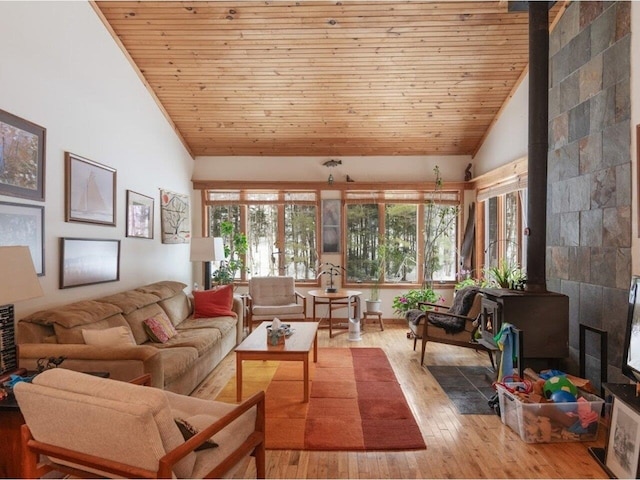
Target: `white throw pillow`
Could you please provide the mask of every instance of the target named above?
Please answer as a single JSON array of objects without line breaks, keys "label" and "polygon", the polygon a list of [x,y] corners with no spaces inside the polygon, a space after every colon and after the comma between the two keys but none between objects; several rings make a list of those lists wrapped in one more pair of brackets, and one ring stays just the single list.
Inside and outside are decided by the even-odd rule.
[{"label": "white throw pillow", "polygon": [[136,344],[130,329],[125,326],[120,326],[106,329],[83,329],[82,333],[85,343],[89,345],[104,346],[113,346],[136,345]]}]

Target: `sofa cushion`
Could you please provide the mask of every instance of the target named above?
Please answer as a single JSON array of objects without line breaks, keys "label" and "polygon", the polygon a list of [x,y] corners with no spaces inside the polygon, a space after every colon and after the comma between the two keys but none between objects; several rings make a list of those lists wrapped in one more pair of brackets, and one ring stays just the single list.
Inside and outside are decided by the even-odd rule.
[{"label": "sofa cushion", "polygon": [[141,308],[125,315],[124,317],[129,325],[133,334],[137,344],[142,344],[149,340],[149,337],[144,328],[143,322],[147,319],[160,314],[164,314],[164,312],[160,306],[155,303]]},{"label": "sofa cushion", "polygon": [[233,300],[233,285],[224,285],[207,291],[197,291],[193,292],[194,300],[194,318],[204,318],[226,316],[237,316],[232,310]]},{"label": "sofa cushion", "polygon": [[120,326],[100,330],[90,329],[82,329],[81,332],[85,343],[89,345],[106,346],[136,345],[135,341],[128,326]]},{"label": "sofa cushion", "polygon": [[40,311],[25,317],[22,321],[47,325],[56,324],[66,328],[95,323],[114,315],[122,312],[122,309],[118,306],[93,300],[86,300],[51,309]]},{"label": "sofa cushion", "polygon": [[122,315],[118,313],[102,320],[84,325],[80,325],[69,328],[64,327],[57,323],[53,324],[58,343],[69,344],[84,344],[85,342],[83,334],[83,330],[101,330],[123,326],[129,328],[128,324]]},{"label": "sofa cushion", "polygon": [[300,314],[304,313],[304,306],[300,304],[290,304],[286,305],[281,305],[273,306],[269,305],[253,306],[253,315],[261,315],[280,316],[292,314]]},{"label": "sofa cushion", "polygon": [[171,297],[158,302],[159,306],[163,309],[173,324],[177,326],[179,324],[185,319],[191,315],[192,305],[187,295],[182,291]]},{"label": "sofa cushion", "polygon": [[152,345],[162,350],[163,349],[178,347],[190,347],[195,348],[198,353],[198,356],[201,356],[210,350],[218,342],[219,342],[222,336],[219,330],[215,329],[194,329],[192,330],[180,330],[177,335],[168,340],[166,343],[155,343]]},{"label": "sofa cushion", "polygon": [[171,281],[160,281],[152,284],[137,288],[135,289],[138,291],[155,295],[161,300],[169,298],[173,296],[186,288],[186,284],[181,282]]},{"label": "sofa cushion", "polygon": [[154,316],[143,321],[143,325],[147,334],[152,341],[158,343],[165,343],[178,333],[174,326],[166,315],[163,313]]},{"label": "sofa cushion", "polygon": [[226,335],[230,330],[235,330],[238,320],[232,317],[225,317],[203,318],[195,319],[191,317],[181,323],[176,327],[178,331],[194,329],[213,328],[218,329],[222,335]]},{"label": "sofa cushion", "polygon": [[96,301],[112,304],[119,307],[125,315],[145,306],[158,302],[161,299],[156,295],[135,290],[127,291],[104,297],[96,299]]},{"label": "sofa cushion", "polygon": [[181,377],[187,372],[194,367],[198,357],[198,353],[196,349],[191,347],[174,347],[172,348],[159,348],[159,353],[161,357],[164,371],[164,381],[165,385],[169,385]]}]

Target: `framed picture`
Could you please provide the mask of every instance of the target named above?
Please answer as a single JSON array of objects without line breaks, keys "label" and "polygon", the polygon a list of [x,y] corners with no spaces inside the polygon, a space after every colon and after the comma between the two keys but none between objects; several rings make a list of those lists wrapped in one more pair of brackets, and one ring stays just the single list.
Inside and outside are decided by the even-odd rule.
[{"label": "framed picture", "polygon": [[71,153],[65,152],[66,168],[66,222],[78,222],[116,226],[116,170]]},{"label": "framed picture", "polygon": [[42,127],[4,111],[0,109],[0,194],[25,198],[41,201],[45,200],[44,184],[45,174],[45,140],[46,130]]},{"label": "framed picture", "polygon": [[150,197],[140,194],[127,189],[126,198],[126,236],[128,237],[152,239],[154,226],[154,200]]},{"label": "framed picture", "polygon": [[326,200],[322,200],[322,209],[321,213],[322,217],[322,253],[339,253],[340,251],[341,208],[341,200],[337,199],[328,199]]},{"label": "framed picture", "polygon": [[161,213],[162,235],[162,243],[169,244],[189,243],[190,239],[190,214],[189,197],[186,195],[179,194],[165,190],[161,190]]},{"label": "framed picture", "polygon": [[0,246],[8,246],[25,245],[29,247],[35,268],[38,276],[44,276],[44,206],[12,203],[4,202],[0,202]]},{"label": "framed picture", "polygon": [[115,281],[119,281],[120,240],[100,239],[61,238],[61,248],[60,285],[61,289]]},{"label": "framed picture", "polygon": [[606,467],[618,478],[636,478],[638,473],[638,467],[640,447],[640,416],[631,408],[624,403],[619,398],[615,397],[613,402],[611,420],[606,450],[605,463]]}]

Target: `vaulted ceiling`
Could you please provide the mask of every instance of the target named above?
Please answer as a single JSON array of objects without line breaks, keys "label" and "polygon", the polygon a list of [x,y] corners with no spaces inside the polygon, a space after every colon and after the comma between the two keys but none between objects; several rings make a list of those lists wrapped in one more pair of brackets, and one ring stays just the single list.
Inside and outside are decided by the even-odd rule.
[{"label": "vaulted ceiling", "polygon": [[[506,1],[460,1],[456,2],[348,0],[238,1],[99,1],[92,4],[137,69],[192,155],[346,156],[355,155],[474,155],[520,80],[528,64],[528,13],[510,12]],[[560,8],[554,6],[549,18],[554,19]]]}]

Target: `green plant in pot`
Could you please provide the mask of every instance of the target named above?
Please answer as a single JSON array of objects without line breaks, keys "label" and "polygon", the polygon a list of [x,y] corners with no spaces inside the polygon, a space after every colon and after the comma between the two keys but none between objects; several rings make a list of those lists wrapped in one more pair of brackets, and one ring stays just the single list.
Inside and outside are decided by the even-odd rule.
[{"label": "green plant in pot", "polygon": [[491,267],[486,270],[486,277],[492,282],[501,288],[514,289],[522,289],[527,276],[520,267],[502,259],[499,264],[496,266]]},{"label": "green plant in pot", "polygon": [[[419,307],[419,302],[435,303],[440,300],[441,297],[431,288],[424,286],[423,288],[410,290],[403,294],[394,297],[392,306],[396,315],[404,317],[409,310],[418,309]],[[426,306],[422,306],[419,308],[426,311],[431,308]]]},{"label": "green plant in pot", "polygon": [[366,312],[381,312],[380,285],[384,280],[385,267],[387,252],[387,248],[384,242],[380,242],[376,251],[376,258],[372,272],[372,284],[370,290],[369,298],[365,300],[366,304]]},{"label": "green plant in pot", "polygon": [[223,221],[220,225],[220,233],[223,239],[225,260],[221,261],[219,267],[212,275],[212,282],[219,285],[230,284],[235,281],[237,273],[244,268],[243,258],[248,250],[248,242],[245,234],[236,231],[233,223],[229,221]]}]

